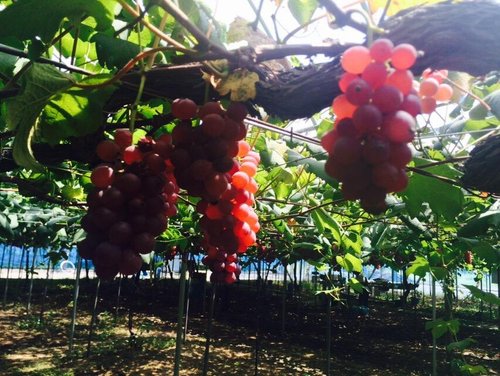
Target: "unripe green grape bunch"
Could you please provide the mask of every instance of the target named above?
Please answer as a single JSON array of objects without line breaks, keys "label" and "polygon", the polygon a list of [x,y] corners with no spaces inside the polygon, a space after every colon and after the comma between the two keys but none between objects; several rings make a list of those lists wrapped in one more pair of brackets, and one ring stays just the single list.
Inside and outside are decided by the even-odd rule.
[{"label": "unripe green grape bunch", "polygon": [[[412,158],[412,153],[407,144],[414,139],[416,128],[416,116],[422,113],[421,96],[432,98],[429,94],[436,95],[438,87],[431,86],[428,82],[422,84],[421,93],[414,89],[414,78],[410,70],[417,58],[418,52],[411,44],[402,44],[395,46],[389,39],[377,39],[370,47],[356,46],[347,49],[342,56],[341,64],[345,72],[338,82],[342,93],[333,100],[332,107],[335,118],[334,129],[323,136],[321,142],[328,155],[325,169],[328,174],[342,183],[342,193],[347,200],[360,200],[361,207],[371,214],[380,214],[386,210],[385,198],[388,192],[399,192],[407,188],[408,178],[405,168]],[[435,109],[427,106],[426,113]]]}]

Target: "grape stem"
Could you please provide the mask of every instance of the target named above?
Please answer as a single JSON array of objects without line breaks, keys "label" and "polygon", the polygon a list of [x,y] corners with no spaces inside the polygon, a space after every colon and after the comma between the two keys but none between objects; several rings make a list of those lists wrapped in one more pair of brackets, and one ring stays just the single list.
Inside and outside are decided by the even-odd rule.
[{"label": "grape stem", "polygon": [[180,48],[184,48],[184,46],[179,42],[167,35],[144,19],[143,16],[123,0],[118,0],[119,3],[123,8],[126,12],[133,16],[142,24],[153,33],[160,38],[171,45]]},{"label": "grape stem", "polygon": [[420,165],[417,167],[421,169],[450,163],[455,163],[467,160],[470,157],[456,157],[454,158],[447,159],[440,161],[438,161],[430,163]]},{"label": "grape stem", "polygon": [[373,40],[373,36],[374,32],[381,34],[383,34],[385,31],[374,23],[371,17],[368,13],[363,10],[353,9],[354,10],[349,10],[346,14],[352,19],[351,15],[354,14],[358,14],[365,20],[367,41],[367,45],[369,46],[372,44]]},{"label": "grape stem", "polygon": [[[158,0],[158,5],[162,8],[168,13],[172,15],[175,20],[180,24],[195,37],[198,42],[201,49],[211,50],[230,60],[234,60],[235,56],[230,52],[225,49],[225,48],[210,41],[198,27],[191,22],[187,15],[170,0]],[[124,2],[124,0],[120,0],[120,2]]]},{"label": "grape stem", "polygon": [[352,19],[349,14],[341,10],[335,2],[330,0],[319,0],[319,4],[322,6],[335,17],[336,23],[341,27],[345,26],[349,26],[359,31],[364,32],[366,31],[366,26]]},{"label": "grape stem", "polygon": [[39,188],[25,180],[18,177],[12,176],[0,176],[0,182],[2,183],[15,184],[20,188],[28,192],[39,199],[49,203],[55,204],[66,207],[71,206],[81,206],[81,204],[74,202],[70,202],[58,197],[53,197],[42,192]]},{"label": "grape stem", "polygon": [[447,77],[442,76],[443,80],[447,83],[473,98],[478,101],[481,105],[489,111],[491,111],[491,108],[489,104],[484,101],[484,100],[473,93],[469,90],[457,84],[453,81],[451,80]]},{"label": "grape stem", "polygon": [[318,209],[334,204],[338,204],[346,201],[346,200],[342,198],[342,199],[327,201],[297,213],[280,216],[272,218],[267,220],[261,221],[262,224],[272,222],[278,220],[288,219],[293,218],[304,215]]},{"label": "grape stem", "polygon": [[307,22],[299,26],[291,31],[282,39],[282,43],[286,45],[287,41],[297,33],[306,28],[310,25],[326,17],[326,14],[325,14],[314,18],[313,18]]},{"label": "grape stem", "polygon": [[159,47],[143,51],[138,54],[133,58],[122,68],[112,77],[108,80],[104,82],[97,84],[87,84],[75,82],[73,86],[84,89],[97,89],[105,87],[115,83],[133,68],[137,62],[141,61],[147,57],[163,51],[171,51],[171,50],[184,52],[185,53],[197,53],[194,51],[183,48],[171,47]]},{"label": "grape stem", "polygon": [[434,178],[443,182],[462,188],[460,184],[456,181],[452,179],[442,176],[434,174],[419,167],[413,167],[407,166],[406,169],[413,172],[429,177]]}]

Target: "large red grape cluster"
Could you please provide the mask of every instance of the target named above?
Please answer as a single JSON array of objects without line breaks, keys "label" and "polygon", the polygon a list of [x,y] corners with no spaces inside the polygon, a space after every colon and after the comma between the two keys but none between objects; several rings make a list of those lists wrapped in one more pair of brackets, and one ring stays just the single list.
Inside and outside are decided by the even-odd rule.
[{"label": "large red grape cluster", "polygon": [[83,228],[87,233],[86,238],[77,245],[81,257],[93,261],[96,273],[100,278],[111,279],[119,273],[129,275],[137,273],[143,264],[140,254],[150,253],[155,245],[155,237],[164,232],[167,227],[167,217],[174,216],[177,212],[176,206],[178,187],[173,172],[173,167],[169,160],[173,148],[170,135],[163,135],[157,140],[147,137],[140,140],[135,146],[132,142],[132,133],[127,129],[117,129],[114,135],[114,140],[105,140],[98,144],[96,151],[98,157],[105,162],[92,170],[91,179],[95,189],[88,195],[88,213],[83,216],[81,223]]},{"label": "large red grape cluster", "polygon": [[412,158],[412,153],[407,144],[414,139],[416,123],[415,117],[422,112],[419,95],[413,88],[413,76],[409,68],[416,62],[417,52],[413,45],[403,44],[395,46],[389,39],[378,39],[370,47],[356,46],[347,49],[342,56],[341,64],[345,71],[338,84],[343,93],[335,98],[332,104],[333,111],[336,116],[334,129],[323,136],[321,143],[329,155],[324,169],[329,175],[342,182],[342,193],[347,200],[360,200],[360,204],[367,212],[378,214],[386,210],[385,196],[389,192],[398,192],[404,190],[408,183],[405,167]]},{"label": "large red grape cluster", "polygon": [[256,234],[260,228],[257,216],[252,207],[254,203],[254,194],[258,188],[254,178],[260,158],[258,153],[251,151],[248,143],[243,140],[246,135],[246,128],[243,121],[247,114],[245,105],[235,102],[230,104],[226,111],[217,102],[208,102],[198,109],[195,103],[186,98],[174,101],[172,111],[174,116],[180,121],[173,130],[172,136],[174,147],[171,160],[175,168],[174,172],[179,186],[187,191],[190,196],[200,197],[196,210],[203,215],[199,223],[204,235],[204,247],[207,253],[203,261],[212,271],[211,281],[222,283],[234,283],[240,271],[237,253],[244,253],[256,240]]}]

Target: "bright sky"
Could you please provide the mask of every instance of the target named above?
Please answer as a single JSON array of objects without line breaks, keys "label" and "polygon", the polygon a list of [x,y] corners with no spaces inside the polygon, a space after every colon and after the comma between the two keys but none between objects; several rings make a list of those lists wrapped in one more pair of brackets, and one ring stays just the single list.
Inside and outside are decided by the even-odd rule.
[{"label": "bright sky", "polygon": [[[329,26],[326,18],[323,18],[294,36],[289,43],[302,44],[318,44],[327,42],[327,39],[339,39],[344,42],[348,41],[352,42],[359,41],[362,34],[352,30],[345,32],[334,31]],[[215,12],[214,16],[221,23],[228,25],[237,17],[242,17],[250,21],[255,21],[256,13],[250,4],[254,4],[255,9],[259,6],[260,0],[206,0],[206,2]],[[288,33],[299,26],[298,22],[294,19],[287,6],[286,1],[282,1],[282,3],[276,17],[278,31],[280,38],[284,38]],[[261,20],[266,24],[268,30],[275,36],[273,21],[271,17],[276,10],[276,5],[275,1],[269,0],[264,0],[262,3]],[[336,2],[340,7],[347,5],[352,4],[354,0],[341,0]],[[320,7],[313,16],[313,18],[318,17],[325,14],[325,10]],[[263,26],[260,23],[258,28],[264,32]]]}]

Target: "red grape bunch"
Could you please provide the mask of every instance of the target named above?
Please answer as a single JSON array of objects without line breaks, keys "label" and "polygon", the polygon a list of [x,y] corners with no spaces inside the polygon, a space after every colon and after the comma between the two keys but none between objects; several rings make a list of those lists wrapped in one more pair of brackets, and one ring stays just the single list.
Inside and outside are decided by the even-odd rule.
[{"label": "red grape bunch", "polygon": [[422,80],[418,86],[418,93],[420,97],[422,113],[429,114],[435,110],[438,102],[447,102],[453,97],[453,88],[449,85],[442,82],[448,77],[448,71],[444,70],[434,71],[428,68],[422,74]]},{"label": "red grape bunch", "polygon": [[413,45],[403,44],[395,46],[389,39],[377,39],[371,47],[355,46],[347,49],[342,56],[341,64],[345,71],[339,82],[339,87],[343,93],[335,98],[332,104],[333,111],[336,117],[334,129],[323,136],[321,143],[329,155],[324,168],[328,174],[342,183],[342,193],[347,200],[360,200],[360,204],[367,212],[378,214],[386,210],[385,196],[389,192],[399,192],[405,189],[408,183],[405,167],[412,159],[412,153],[407,144],[414,139],[416,123],[415,117],[422,112],[419,95],[413,88],[413,75],[409,69],[416,62],[417,52]]},{"label": "red grape bunch", "polygon": [[197,210],[202,216],[200,224],[204,237],[204,247],[207,252],[204,262],[212,271],[212,281],[230,283],[236,281],[239,270],[237,253],[244,253],[248,247],[256,242],[256,234],[260,227],[257,216],[252,207],[255,202],[253,196],[258,188],[254,178],[260,158],[259,154],[250,150],[249,144],[243,140],[246,135],[246,128],[243,121],[247,114],[245,106],[238,102],[231,103],[226,112],[217,102],[209,102],[198,109],[195,103],[188,99],[175,100],[172,109],[173,115],[180,120],[171,133],[175,149],[172,153],[172,161],[179,186],[187,191],[189,195],[202,198],[197,205]]},{"label": "red grape bunch", "polygon": [[96,150],[97,155],[104,163],[93,169],[90,177],[95,189],[87,196],[88,212],[82,217],[81,224],[87,234],[85,239],[77,245],[81,257],[93,261],[96,273],[100,278],[111,279],[119,273],[126,275],[136,274],[141,268],[142,262],[141,253],[146,254],[152,251],[155,245],[155,237],[164,232],[167,227],[167,217],[173,217],[177,212],[176,205],[178,188],[173,172],[173,167],[169,160],[172,148],[170,135],[164,135],[156,140],[146,136],[135,145],[132,142],[132,133],[127,129],[117,129],[113,140],[105,140],[99,143]]}]

